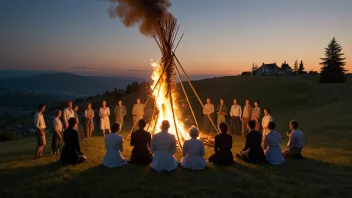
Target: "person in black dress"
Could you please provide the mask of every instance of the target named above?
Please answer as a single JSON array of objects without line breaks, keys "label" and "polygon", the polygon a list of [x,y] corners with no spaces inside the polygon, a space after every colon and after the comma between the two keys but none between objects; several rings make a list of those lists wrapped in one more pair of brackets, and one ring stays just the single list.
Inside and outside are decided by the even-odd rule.
[{"label": "person in black dress", "polygon": [[232,145],[232,136],[228,134],[227,133],[228,129],[228,125],[224,122],[221,122],[219,126],[221,132],[220,134],[215,136],[215,144],[214,148],[215,152],[209,159],[209,162],[211,162],[215,164],[224,165],[230,165],[234,163],[233,155],[231,151]]},{"label": "person in black dress", "polygon": [[64,131],[63,135],[63,139],[65,143],[64,147],[63,147],[59,163],[72,164],[80,163],[85,161],[87,159],[86,158],[81,151],[80,146],[79,140],[79,136],[78,132],[74,129],[78,123],[78,119],[73,117],[68,120],[69,127]]},{"label": "person in black dress", "polygon": [[144,130],[144,129],[146,125],[146,120],[142,119],[138,121],[139,128],[140,129],[132,133],[131,137],[130,144],[133,148],[130,163],[141,165],[148,165],[152,160],[152,155],[150,151],[151,138],[151,134],[148,132]]},{"label": "person in black dress", "polygon": [[245,146],[242,150],[242,151],[236,154],[237,157],[245,161],[253,163],[264,163],[265,161],[265,157],[263,149],[261,146],[262,138],[262,134],[259,132],[255,130],[256,124],[257,123],[253,120],[252,120],[248,122],[247,127],[248,127],[250,132],[246,135],[246,142]]}]

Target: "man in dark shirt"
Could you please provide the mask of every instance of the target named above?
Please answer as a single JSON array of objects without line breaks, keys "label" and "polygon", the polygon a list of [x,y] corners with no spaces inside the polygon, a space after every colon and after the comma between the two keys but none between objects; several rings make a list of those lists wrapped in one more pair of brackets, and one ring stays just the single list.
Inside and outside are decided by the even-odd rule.
[{"label": "man in dark shirt", "polygon": [[259,132],[255,130],[256,121],[252,120],[248,122],[247,127],[249,128],[249,132],[246,136],[246,142],[245,146],[242,150],[242,151],[236,154],[237,157],[245,161],[251,162],[254,163],[261,163],[265,162],[265,158],[263,149],[261,146],[262,138],[262,134]]}]

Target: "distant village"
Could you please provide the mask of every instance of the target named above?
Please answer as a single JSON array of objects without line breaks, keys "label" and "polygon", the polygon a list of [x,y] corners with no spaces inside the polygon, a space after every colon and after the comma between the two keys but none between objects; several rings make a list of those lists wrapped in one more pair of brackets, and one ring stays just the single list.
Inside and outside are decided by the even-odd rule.
[{"label": "distant village", "polygon": [[309,72],[305,71],[304,65],[302,60],[299,65],[297,61],[295,61],[293,68],[286,62],[286,61],[281,64],[281,67],[276,64],[276,62],[272,63],[267,63],[267,64],[263,62],[261,66],[256,65],[253,63],[251,70],[252,71],[246,71],[242,72],[242,76],[250,75],[255,76],[286,76],[307,75],[316,75],[319,73],[318,72],[310,70]]}]

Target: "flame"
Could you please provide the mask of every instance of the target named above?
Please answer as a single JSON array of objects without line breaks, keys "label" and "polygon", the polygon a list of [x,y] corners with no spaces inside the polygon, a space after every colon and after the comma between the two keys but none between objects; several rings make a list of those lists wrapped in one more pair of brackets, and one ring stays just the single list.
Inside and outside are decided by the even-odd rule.
[{"label": "flame", "polygon": [[[184,141],[190,139],[188,131],[185,127],[184,123],[179,119],[177,114],[179,111],[178,102],[176,102],[176,94],[174,90],[171,91],[172,97],[172,105],[169,97],[168,90],[168,85],[166,82],[167,75],[164,73],[160,80],[158,84],[157,83],[163,71],[163,68],[160,60],[154,61],[152,58],[151,63],[153,68],[153,72],[151,77],[154,83],[151,86],[152,90],[156,86],[153,93],[152,93],[155,99],[157,109],[160,110],[156,113],[159,113],[153,119],[151,123],[151,133],[154,134],[160,132],[160,127],[163,120],[169,120],[171,127],[170,125],[169,133],[174,134],[177,140],[175,124],[174,122],[176,122],[177,131],[180,139],[180,143],[183,145]],[[174,109],[176,120],[174,118],[172,111],[172,106]],[[153,128],[155,128],[154,132]]]}]

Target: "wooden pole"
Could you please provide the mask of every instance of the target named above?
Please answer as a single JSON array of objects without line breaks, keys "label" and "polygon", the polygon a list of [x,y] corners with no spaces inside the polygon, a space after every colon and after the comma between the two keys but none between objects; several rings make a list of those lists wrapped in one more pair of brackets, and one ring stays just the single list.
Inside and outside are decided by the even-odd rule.
[{"label": "wooden pole", "polygon": [[184,87],[183,84],[179,71],[177,67],[174,68],[176,68],[176,72],[179,80],[180,80],[180,84],[182,88],[184,94],[188,104],[191,110],[191,112],[197,127],[199,128],[199,126],[195,115],[191,104],[189,100],[188,96]]},{"label": "wooden pole", "polygon": [[[200,98],[192,84],[188,76],[185,71],[180,62],[174,53],[173,54],[173,55],[175,59],[179,65],[185,75],[186,78],[189,84],[197,98],[201,105],[204,110],[204,106],[203,103]],[[217,132],[218,133],[219,133],[218,129],[209,115],[207,115],[209,119],[210,120],[212,125]]]}]

